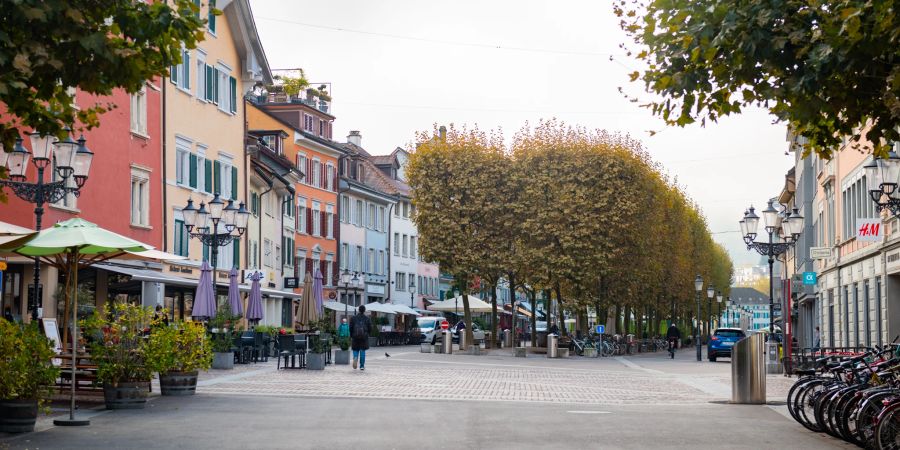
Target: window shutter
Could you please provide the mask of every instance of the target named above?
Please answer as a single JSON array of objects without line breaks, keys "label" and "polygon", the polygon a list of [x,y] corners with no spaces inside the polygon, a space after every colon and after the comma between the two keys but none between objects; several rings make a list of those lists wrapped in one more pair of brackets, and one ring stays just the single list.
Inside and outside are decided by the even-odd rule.
[{"label": "window shutter", "polygon": [[240,262],[240,246],[241,240],[233,240],[233,268],[237,268],[241,267]]},{"label": "window shutter", "polygon": [[230,113],[236,113],[237,109],[237,90],[236,79],[233,77],[229,77],[230,89],[230,96],[231,100],[230,107]]},{"label": "window shutter", "polygon": [[333,228],[333,238],[337,240],[339,239],[339,233],[340,221],[337,217],[333,216],[332,222]]},{"label": "window shutter", "polygon": [[213,86],[212,99],[213,103],[218,104],[220,100],[219,97],[219,73],[218,69],[212,69]]},{"label": "window shutter", "polygon": [[205,65],[205,71],[206,81],[205,86],[204,99],[208,101],[213,101],[214,72],[214,68],[208,65]]},{"label": "window shutter", "polygon": [[190,168],[189,177],[189,186],[192,188],[197,188],[197,179],[198,169],[197,165],[198,165],[197,155],[192,153],[189,156],[190,160],[189,164]]},{"label": "window shutter", "polygon": [[221,167],[219,161],[214,161],[213,178],[213,193],[221,193]]},{"label": "window shutter", "polygon": [[320,231],[320,236],[326,236],[327,234],[327,214],[324,210],[320,212],[320,224],[321,222]]},{"label": "window shutter", "polygon": [[213,173],[212,169],[213,165],[213,161],[205,158],[204,167],[204,173],[205,173],[203,190],[208,193],[211,193],[213,189]]},{"label": "window shutter", "polygon": [[170,81],[175,84],[177,85],[178,81],[178,67],[177,65],[174,65],[170,66]]},{"label": "window shutter", "polygon": [[183,71],[184,69],[183,78],[184,76],[183,82],[185,89],[190,90],[191,86],[190,85],[190,54],[188,50],[185,50],[183,54]]},{"label": "window shutter", "polygon": [[[338,267],[338,263],[337,261],[333,261],[331,262],[332,268],[332,273],[335,278],[339,277],[340,272]],[[336,285],[336,280],[330,280],[330,282],[334,282]]]},{"label": "window shutter", "polygon": [[320,162],[318,168],[320,173],[319,186],[319,187],[324,189],[326,187],[326,183],[325,168],[324,164]]},{"label": "window shutter", "polygon": [[305,273],[309,273],[312,274],[313,266],[313,262],[311,258],[307,258],[306,260],[305,267],[305,272],[302,276],[304,280],[305,278]]},{"label": "window shutter", "polygon": [[312,169],[313,165],[313,163],[312,159],[307,159],[307,165],[306,169],[307,171],[307,175],[306,180],[308,185],[312,185],[313,181],[314,178]]},{"label": "window shutter", "polygon": [[209,29],[212,33],[216,33],[216,15],[212,13],[215,8],[216,0],[209,0],[208,23]]},{"label": "window shutter", "polygon": [[322,260],[321,262],[320,260],[320,265],[319,269],[323,279],[323,284],[327,284],[327,261]]},{"label": "window shutter", "polygon": [[313,227],[313,218],[312,209],[311,207],[306,209],[307,218],[306,223],[306,231],[305,229],[306,234],[308,234],[312,235]]},{"label": "window shutter", "polygon": [[238,171],[236,167],[232,167],[231,170],[232,174],[231,181],[231,199],[237,199],[238,191]]}]

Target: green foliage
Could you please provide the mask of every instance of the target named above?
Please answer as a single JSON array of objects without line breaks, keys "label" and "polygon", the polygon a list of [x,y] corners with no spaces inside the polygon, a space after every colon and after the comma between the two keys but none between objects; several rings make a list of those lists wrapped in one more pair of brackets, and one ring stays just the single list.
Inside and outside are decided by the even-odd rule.
[{"label": "green foliage", "polygon": [[130,93],[139,91],[147,81],[160,76],[167,76],[170,66],[180,62],[182,44],[188,48],[195,48],[198,41],[203,40],[205,19],[200,18],[197,7],[192,0],[154,1],[111,0],[107,1],[85,0],[56,1],[24,0],[3,3],[3,31],[0,35],[0,104],[4,105],[6,114],[0,122],[0,143],[8,152],[25,127],[45,134],[63,137],[63,126],[91,128],[99,125],[100,115],[111,108],[108,104],[75,104],[67,88],[76,87],[85,92],[101,96],[110,95],[114,89],[121,88]]},{"label": "green foliage", "polygon": [[81,321],[86,333],[96,338],[91,347],[92,357],[98,365],[97,380],[114,386],[121,382],[130,382],[149,381],[152,376],[152,370],[147,363],[147,341],[145,337],[152,326],[156,327],[162,325],[154,322],[152,309],[124,303],[114,303],[107,305],[109,309],[96,310],[90,318]]},{"label": "green foliage", "polygon": [[[724,249],[713,241],[702,213],[675,182],[666,178],[637,141],[624,136],[569,127],[554,120],[517,132],[508,151],[499,136],[450,127],[445,134],[423,135],[406,171],[413,192],[422,258],[440,263],[442,269],[453,275],[461,291],[473,290],[475,281],[493,286],[502,278],[515,277],[515,288],[551,292],[567,316],[595,311],[602,315],[611,307],[641,315],[645,311],[688,313],[694,295],[693,280],[699,272],[727,295],[733,266]],[[468,334],[472,328],[466,297],[462,305]]]},{"label": "green foliage", "polygon": [[327,94],[327,85],[321,85],[317,88],[312,88],[307,78],[303,69],[297,69],[292,72],[297,72],[297,76],[293,76],[285,74],[275,75],[273,84],[266,86],[266,91],[278,93],[283,93],[290,97],[298,97],[301,93],[306,92],[312,96],[329,102],[332,98]]},{"label": "green foliage", "polygon": [[336,333],[336,329],[331,319],[327,317],[324,317],[320,319],[310,323],[310,329],[314,331],[320,331],[325,333],[334,334]]},{"label": "green foliage", "polygon": [[350,338],[345,336],[342,336],[337,338],[337,343],[341,350],[345,351],[349,349],[351,344]]},{"label": "green foliage", "polygon": [[16,324],[0,319],[0,399],[43,399],[49,394],[50,386],[54,384],[59,374],[59,370],[51,364],[51,358],[55,355],[51,342],[40,332],[36,322],[29,324]]},{"label": "green foliage", "polygon": [[273,337],[278,334],[278,328],[274,326],[260,325],[258,325],[254,327],[254,331],[266,334]]},{"label": "green foliage", "polygon": [[900,140],[900,30],[895,2],[862,0],[750,2],[731,0],[717,2],[684,0],[617,0],[613,9],[621,19],[620,24],[636,45],[635,53],[646,69],[631,74],[631,80],[641,82],[654,99],[644,105],[669,124],[680,126],[737,113],[750,104],[762,106],[788,125],[794,134],[806,138],[805,148],[827,158],[840,146],[842,137],[851,136],[858,149],[866,140],[877,155],[885,155],[892,141]]},{"label": "green foliage", "polygon": [[171,372],[192,372],[198,370],[208,370],[212,361],[212,351],[211,344],[203,324],[194,322],[180,322],[167,326],[153,327],[146,343],[146,363],[151,371],[160,373]]},{"label": "green foliage", "polygon": [[212,351],[218,353],[223,353],[230,352],[233,344],[233,335],[241,330],[238,322],[241,317],[233,315],[230,307],[227,303],[218,308],[214,317],[210,319],[208,324],[212,334],[211,341]]},{"label": "green foliage", "polygon": [[329,350],[328,339],[323,339],[320,335],[314,334],[309,335],[309,348],[312,353],[322,354]]}]

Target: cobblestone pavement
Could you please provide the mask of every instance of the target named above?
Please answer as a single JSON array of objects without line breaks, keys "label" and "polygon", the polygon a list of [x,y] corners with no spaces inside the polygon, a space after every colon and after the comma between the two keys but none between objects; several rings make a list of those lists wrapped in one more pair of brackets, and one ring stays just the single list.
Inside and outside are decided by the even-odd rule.
[{"label": "cobblestone pavement", "polygon": [[[717,400],[726,400],[730,389],[730,375],[722,375],[720,367],[706,365],[690,367],[702,374],[686,373],[669,373],[639,365],[644,359],[615,358],[551,360],[535,355],[525,359],[497,354],[482,356],[426,354],[418,353],[416,347],[386,349],[394,353],[390,359],[382,356],[384,349],[371,350],[366,372],[354,371],[348,366],[329,366],[323,371],[295,370],[276,370],[273,362],[241,367],[241,371],[226,375],[205,377],[198,388],[200,394],[295,397],[377,398],[390,399],[422,399],[564,403],[599,405],[673,405],[706,403]],[[770,392],[778,399],[783,396],[779,387]],[[686,364],[680,360],[671,364]]]}]

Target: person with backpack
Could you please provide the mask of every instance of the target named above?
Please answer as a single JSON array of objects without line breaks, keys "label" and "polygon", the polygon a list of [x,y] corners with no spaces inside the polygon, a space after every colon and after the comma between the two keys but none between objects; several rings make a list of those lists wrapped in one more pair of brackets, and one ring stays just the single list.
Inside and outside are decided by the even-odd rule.
[{"label": "person with backpack", "polygon": [[365,314],[366,309],[364,305],[360,305],[357,314],[351,318],[350,322],[351,338],[351,346],[353,358],[353,369],[357,368],[358,363],[360,370],[364,370],[365,362],[365,355],[366,351],[369,347],[368,342],[368,338],[372,329],[372,325],[370,320]]}]

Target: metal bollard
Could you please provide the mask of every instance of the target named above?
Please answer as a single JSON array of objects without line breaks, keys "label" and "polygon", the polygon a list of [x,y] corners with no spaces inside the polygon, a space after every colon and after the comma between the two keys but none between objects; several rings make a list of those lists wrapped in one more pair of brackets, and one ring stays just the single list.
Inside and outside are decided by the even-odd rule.
[{"label": "metal bollard", "polygon": [[732,371],[732,403],[745,404],[766,404],[766,382],[765,345],[763,333],[756,333],[739,341],[733,346],[731,367]]},{"label": "metal bollard", "polygon": [[559,336],[550,333],[547,337],[547,358],[558,358],[558,346]]},{"label": "metal bollard", "polygon": [[452,333],[448,330],[442,330],[442,338],[441,342],[442,348],[442,353],[448,354],[452,354]]}]

